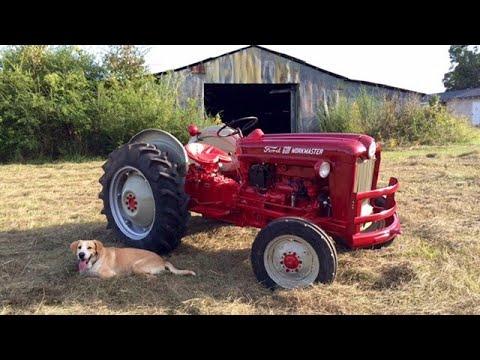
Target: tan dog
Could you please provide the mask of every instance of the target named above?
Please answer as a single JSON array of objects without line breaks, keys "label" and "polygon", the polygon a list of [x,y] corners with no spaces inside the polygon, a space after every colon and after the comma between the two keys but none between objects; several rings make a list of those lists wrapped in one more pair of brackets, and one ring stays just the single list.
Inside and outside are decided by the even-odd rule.
[{"label": "tan dog", "polygon": [[75,253],[79,261],[79,272],[97,276],[103,279],[110,278],[117,275],[128,274],[143,274],[150,277],[163,271],[168,270],[174,274],[183,275],[195,275],[194,271],[186,270],[178,270],[169,262],[163,260],[158,254],[146,250],[130,248],[124,248],[104,247],[100,241],[96,240],[79,240],[72,243],[70,247],[73,253]]}]

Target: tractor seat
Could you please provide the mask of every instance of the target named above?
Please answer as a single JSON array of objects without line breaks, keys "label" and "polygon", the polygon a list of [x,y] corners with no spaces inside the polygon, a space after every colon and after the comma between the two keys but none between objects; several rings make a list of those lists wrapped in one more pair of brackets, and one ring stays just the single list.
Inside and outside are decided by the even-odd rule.
[{"label": "tractor seat", "polygon": [[185,149],[189,157],[194,161],[201,164],[214,164],[218,162],[228,163],[232,162],[232,159],[227,153],[220,149],[208,144],[196,143],[190,143],[185,146]]}]

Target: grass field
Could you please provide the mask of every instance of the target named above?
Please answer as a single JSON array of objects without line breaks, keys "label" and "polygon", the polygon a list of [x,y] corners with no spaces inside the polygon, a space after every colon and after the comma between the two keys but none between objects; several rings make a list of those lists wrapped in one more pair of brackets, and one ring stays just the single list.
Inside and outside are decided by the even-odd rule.
[{"label": "grass field", "polygon": [[76,262],[69,250],[69,244],[76,239],[99,239],[107,245],[121,246],[105,228],[105,218],[100,214],[101,203],[97,196],[100,189],[101,162],[0,166],[0,188],[2,196],[0,211],[0,314],[451,314],[480,314],[480,186],[480,144],[384,152],[379,185],[385,185],[391,175],[398,177],[402,186],[397,198],[404,233],[390,247],[379,250],[348,251],[339,247],[339,264],[337,278],[333,285],[315,285],[305,289],[269,291],[257,283],[252,271],[249,258],[251,244],[258,230],[251,228],[238,228],[206,220],[193,214],[187,235],[180,246],[168,258],[179,268],[193,269],[198,277],[180,277],[167,273],[150,280],[135,276],[104,281],[80,276],[76,271]]}]

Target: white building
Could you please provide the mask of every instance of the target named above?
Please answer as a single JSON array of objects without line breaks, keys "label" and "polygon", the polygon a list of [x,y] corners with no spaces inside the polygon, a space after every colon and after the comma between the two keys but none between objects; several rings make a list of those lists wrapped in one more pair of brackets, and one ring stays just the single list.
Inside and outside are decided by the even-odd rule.
[{"label": "white building", "polygon": [[477,126],[480,126],[480,88],[469,89],[452,91],[444,92],[446,93],[437,94],[440,98],[440,102],[447,104],[447,109],[458,115],[462,115],[466,116],[471,119],[472,123]]}]

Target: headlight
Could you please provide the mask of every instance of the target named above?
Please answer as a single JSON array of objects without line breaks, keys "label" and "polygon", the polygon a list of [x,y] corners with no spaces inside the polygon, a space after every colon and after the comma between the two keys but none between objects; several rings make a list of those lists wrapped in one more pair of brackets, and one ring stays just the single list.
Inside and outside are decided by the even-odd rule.
[{"label": "headlight", "polygon": [[376,144],[374,140],[370,145],[368,149],[368,156],[370,159],[374,157],[376,152]]},{"label": "headlight", "polygon": [[329,174],[331,169],[330,164],[329,162],[323,162],[320,166],[319,170],[319,174],[321,178],[326,178]]}]

